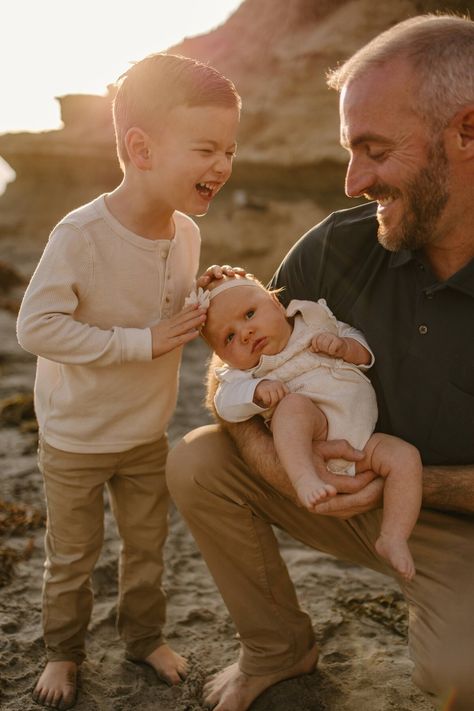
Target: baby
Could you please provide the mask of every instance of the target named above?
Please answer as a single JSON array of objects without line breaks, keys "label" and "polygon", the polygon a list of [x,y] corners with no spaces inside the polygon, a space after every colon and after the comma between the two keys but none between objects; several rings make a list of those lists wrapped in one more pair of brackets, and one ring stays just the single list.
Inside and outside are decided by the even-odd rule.
[{"label": "baby", "polygon": [[217,414],[228,422],[244,421],[257,414],[262,415],[272,432],[277,454],[292,483],[300,502],[311,511],[320,501],[337,494],[336,488],[323,480],[326,472],[355,475],[355,463],[342,460],[320,461],[314,459],[312,440],[345,438],[356,448],[364,449],[370,469],[386,479],[384,491],[384,512],[380,535],[375,544],[377,553],[387,559],[394,569],[407,580],[411,580],[416,572],[407,541],[418,516],[421,503],[421,462],[417,449],[398,438],[373,432],[377,419],[376,397],[371,384],[363,372],[373,364],[374,358],[362,334],[352,327],[337,321],[323,299],[317,302],[292,300],[286,311],[274,292],[269,291],[251,275],[228,277],[212,281],[205,292],[201,290],[191,298],[208,307],[203,336],[224,364],[215,370],[219,385],[214,401]]}]

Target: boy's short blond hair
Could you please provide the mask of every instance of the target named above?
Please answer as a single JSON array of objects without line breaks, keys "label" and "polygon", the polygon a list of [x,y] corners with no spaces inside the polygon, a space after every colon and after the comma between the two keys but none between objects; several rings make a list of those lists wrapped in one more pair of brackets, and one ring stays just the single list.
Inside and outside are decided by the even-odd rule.
[{"label": "boy's short blond hair", "polygon": [[123,167],[129,160],[125,144],[125,136],[128,130],[135,126],[151,134],[157,123],[169,111],[178,106],[218,106],[241,109],[241,100],[233,83],[213,67],[190,58],[166,53],[154,53],[135,63],[119,77],[116,83],[117,90],[113,103],[113,117],[119,162]]}]

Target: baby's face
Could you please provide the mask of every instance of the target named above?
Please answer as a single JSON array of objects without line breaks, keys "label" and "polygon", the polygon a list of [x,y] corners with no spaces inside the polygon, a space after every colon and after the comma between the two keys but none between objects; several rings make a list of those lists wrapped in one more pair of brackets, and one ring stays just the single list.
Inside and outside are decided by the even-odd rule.
[{"label": "baby's face", "polygon": [[257,285],[253,286],[245,285],[227,289],[213,298],[207,313],[207,318],[203,334],[218,356],[226,363],[232,367],[243,370],[251,368],[257,365],[262,355],[274,355],[284,348],[293,330],[286,318],[284,308],[275,297]]}]

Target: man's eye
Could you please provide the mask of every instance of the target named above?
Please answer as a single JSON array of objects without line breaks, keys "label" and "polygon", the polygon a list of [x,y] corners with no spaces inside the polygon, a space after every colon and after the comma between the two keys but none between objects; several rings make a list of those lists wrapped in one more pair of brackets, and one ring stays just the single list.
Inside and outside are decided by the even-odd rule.
[{"label": "man's eye", "polygon": [[255,312],[254,310],[250,310],[246,312],[246,318],[248,319],[252,318]]},{"label": "man's eye", "polygon": [[225,339],[225,343],[226,345],[232,342],[234,335],[235,334],[231,333],[227,335]]},{"label": "man's eye", "polygon": [[372,151],[368,150],[367,153],[368,157],[372,160],[377,161],[384,161],[388,154],[388,150]]}]

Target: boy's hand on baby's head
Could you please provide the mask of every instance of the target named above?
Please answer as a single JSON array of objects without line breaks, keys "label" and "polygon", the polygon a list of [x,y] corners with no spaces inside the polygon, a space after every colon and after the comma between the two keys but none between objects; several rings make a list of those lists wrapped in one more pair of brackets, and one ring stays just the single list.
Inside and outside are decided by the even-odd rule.
[{"label": "boy's hand on baby's head", "polygon": [[264,380],[259,382],[256,388],[255,387],[253,402],[261,407],[269,408],[274,406],[280,402],[289,392],[288,387],[283,382],[276,380]]},{"label": "boy's hand on baby's head", "polygon": [[199,330],[206,320],[206,309],[195,305],[191,305],[186,307],[178,314],[168,319],[164,319],[150,329],[152,336],[152,359],[169,352],[178,347],[196,338],[199,334]]},{"label": "boy's hand on baby's head", "polygon": [[321,353],[336,358],[344,358],[348,348],[346,339],[340,337],[335,334],[328,332],[324,332],[317,335],[312,339],[311,348],[315,353]]},{"label": "boy's hand on baby's head", "polygon": [[204,273],[199,276],[196,283],[198,287],[204,288],[212,281],[216,279],[220,279],[224,276],[232,277],[236,275],[244,277],[246,273],[245,269],[238,267],[232,267],[228,265],[213,265],[208,267]]}]

